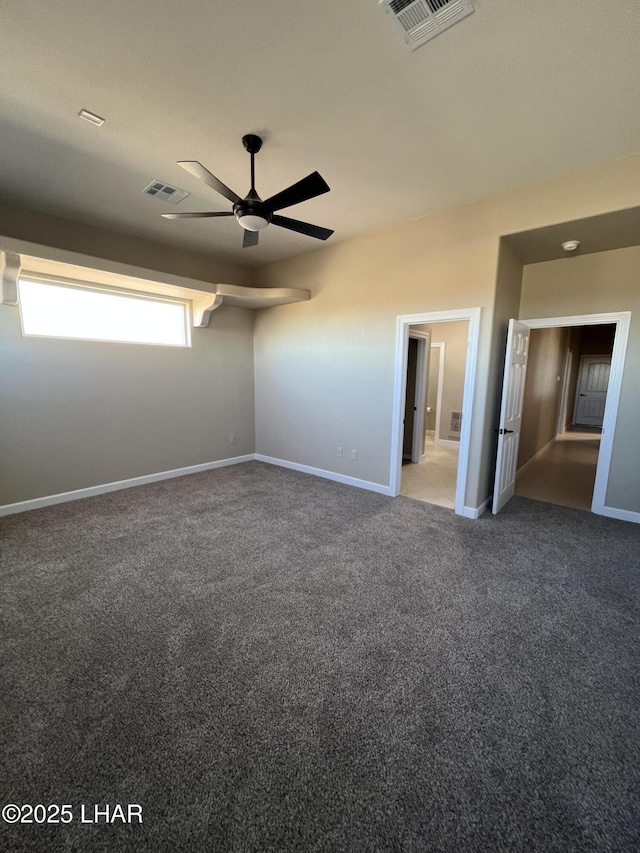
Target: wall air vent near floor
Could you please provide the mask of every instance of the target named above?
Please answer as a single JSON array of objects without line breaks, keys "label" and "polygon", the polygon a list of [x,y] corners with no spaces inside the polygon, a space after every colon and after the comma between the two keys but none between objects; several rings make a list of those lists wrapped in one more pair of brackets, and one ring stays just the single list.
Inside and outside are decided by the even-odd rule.
[{"label": "wall air vent near floor", "polygon": [[379,0],[380,4],[402,34],[405,41],[412,51],[475,11],[471,0]]}]

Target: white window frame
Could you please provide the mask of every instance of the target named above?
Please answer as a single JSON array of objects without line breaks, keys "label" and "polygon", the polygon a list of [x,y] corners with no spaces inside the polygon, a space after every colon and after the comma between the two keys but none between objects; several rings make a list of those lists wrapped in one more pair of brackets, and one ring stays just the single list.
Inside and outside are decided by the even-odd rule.
[{"label": "white window frame", "polygon": [[[31,273],[27,270],[21,270],[17,280],[18,298],[22,336],[28,337],[64,340],[87,341],[97,343],[131,344],[145,346],[163,346],[182,349],[191,347],[192,303],[189,299],[175,297],[94,283],[83,280],[69,279],[62,276],[51,276],[41,273]],[[159,342],[150,342],[138,340],[124,340],[116,338],[99,338],[88,336],[75,336],[48,334],[36,334],[25,331],[22,307],[22,301],[20,297],[20,285],[23,280],[41,284],[91,292],[98,292],[155,303],[168,303],[180,305],[183,309],[183,325],[184,343],[179,344]]]}]

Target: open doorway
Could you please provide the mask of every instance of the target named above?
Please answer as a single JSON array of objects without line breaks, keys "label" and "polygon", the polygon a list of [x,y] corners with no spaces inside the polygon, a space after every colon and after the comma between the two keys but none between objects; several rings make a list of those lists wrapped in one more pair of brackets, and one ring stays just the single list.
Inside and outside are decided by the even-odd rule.
[{"label": "open doorway", "polygon": [[[605,502],[629,328],[631,312],[621,312],[530,320],[511,320],[509,326],[501,411],[498,429],[498,443],[493,502],[493,512],[497,514],[515,492],[520,460],[520,440],[522,435],[525,388],[528,372],[531,336],[536,329],[552,330],[555,335],[564,334],[563,327],[613,326],[613,341],[610,355],[597,353],[597,366],[589,379],[589,369],[580,373],[579,385],[567,385],[558,392],[559,405],[564,413],[572,412],[573,421],[567,425],[580,427],[576,432],[590,429],[600,433],[600,440],[595,452],[596,466],[591,493],[590,510],[603,515],[606,509]],[[588,417],[578,402],[570,406],[570,398],[584,392],[591,382],[601,395],[602,427],[592,423],[584,425],[575,423],[575,419]],[[564,373],[558,371],[556,381],[568,380],[571,373],[566,360]],[[531,468],[535,463],[535,456],[542,457],[548,448],[545,444],[531,458]],[[597,441],[597,436],[588,433],[579,440],[584,442]],[[570,431],[566,430],[558,436],[557,442],[566,441]],[[557,479],[556,498],[563,477],[555,468]],[[610,335],[610,329],[600,329],[594,336]],[[578,360],[572,353],[571,364],[583,362],[584,351]],[[603,345],[601,336],[596,346],[600,350]],[[541,402],[533,403],[542,409]],[[595,410],[593,405],[586,410]],[[602,387],[606,377],[606,388]]]},{"label": "open doorway", "polygon": [[[394,495],[400,494],[453,509],[459,514],[466,514],[464,505],[479,324],[480,309],[454,310],[398,318],[396,357],[396,377],[390,482]],[[423,361],[417,356],[419,344],[414,342],[416,338],[424,344]],[[415,389],[418,374],[423,385]]]},{"label": "open doorway", "polygon": [[[407,497],[454,509],[461,430],[462,411],[469,326],[468,320],[410,326],[407,372],[407,386],[405,412],[405,435],[400,493]],[[427,354],[420,363],[420,374],[423,384],[420,396],[415,395],[418,410],[412,413],[411,404],[414,399],[414,375],[412,352],[416,347],[415,336],[425,336],[423,342],[428,342]],[[413,445],[419,452],[411,455],[407,432],[409,425],[416,425],[422,432]]]},{"label": "open doorway", "polygon": [[591,510],[616,326],[612,324],[531,329],[515,487],[516,495],[575,508]]}]

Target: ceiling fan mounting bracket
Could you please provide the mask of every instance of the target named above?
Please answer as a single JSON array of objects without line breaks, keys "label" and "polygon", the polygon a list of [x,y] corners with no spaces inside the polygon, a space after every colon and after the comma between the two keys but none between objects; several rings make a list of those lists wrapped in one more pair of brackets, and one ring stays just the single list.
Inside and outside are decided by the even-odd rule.
[{"label": "ceiling fan mounting bracket", "polygon": [[259,152],[262,146],[262,138],[254,134],[247,134],[242,137],[242,141],[244,146],[248,153],[255,154]]}]

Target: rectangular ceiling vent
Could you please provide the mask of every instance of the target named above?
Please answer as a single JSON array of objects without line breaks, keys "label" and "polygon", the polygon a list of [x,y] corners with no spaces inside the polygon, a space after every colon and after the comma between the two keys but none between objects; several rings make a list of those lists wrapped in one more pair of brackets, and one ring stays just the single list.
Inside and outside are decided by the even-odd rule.
[{"label": "rectangular ceiling vent", "polygon": [[177,204],[187,197],[190,193],[181,189],[176,188],[158,181],[154,181],[143,190],[143,193],[153,196],[159,200],[173,204]]},{"label": "rectangular ceiling vent", "polygon": [[378,0],[402,34],[405,41],[413,51],[454,24],[473,13],[474,8],[471,0]]}]

